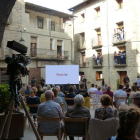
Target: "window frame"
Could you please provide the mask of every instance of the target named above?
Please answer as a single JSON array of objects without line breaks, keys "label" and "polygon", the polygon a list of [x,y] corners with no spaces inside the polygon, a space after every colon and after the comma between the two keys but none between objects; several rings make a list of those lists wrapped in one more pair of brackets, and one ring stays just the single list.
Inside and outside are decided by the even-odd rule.
[{"label": "window frame", "polygon": [[[55,26],[55,22],[53,21],[51,21],[51,27],[51,31],[55,31]],[[52,27],[53,27],[54,27],[53,29]],[[52,25],[53,25],[54,26],[52,26]]]},{"label": "window frame", "polygon": [[[37,17],[37,25],[38,25],[38,28],[43,29],[43,26],[44,26],[44,19],[40,17]],[[40,23],[43,24],[40,26]],[[39,22],[41,22],[39,23]]]},{"label": "window frame", "polygon": [[118,4],[118,9],[123,9],[123,0],[117,0]]},{"label": "window frame", "polygon": [[103,72],[101,71],[96,71],[96,81],[99,81],[103,79],[102,77],[101,79],[101,73],[103,76]]}]

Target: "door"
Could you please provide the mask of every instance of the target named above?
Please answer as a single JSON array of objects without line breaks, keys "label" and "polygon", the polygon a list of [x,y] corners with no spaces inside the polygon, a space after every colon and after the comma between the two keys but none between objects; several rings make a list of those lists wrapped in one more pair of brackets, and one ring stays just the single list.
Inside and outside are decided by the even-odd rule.
[{"label": "door", "polygon": [[57,58],[62,58],[62,46],[57,46]]},{"label": "door", "polygon": [[[37,82],[38,85],[41,78],[41,69],[39,68],[30,68],[29,79],[28,77],[29,81],[29,83],[34,76]],[[44,76],[43,78],[45,78]]]},{"label": "door", "polygon": [[86,62],[85,53],[82,53],[82,65],[85,66],[86,66]]},{"label": "door", "polygon": [[127,72],[128,71],[120,71],[120,84],[123,84],[124,85],[123,79],[124,79],[125,76],[126,78]]},{"label": "door", "polygon": [[36,43],[31,43],[31,47],[30,54],[31,52],[31,57],[35,57],[37,53],[36,52]]},{"label": "door", "polygon": [[101,45],[101,34],[98,34],[98,45]]}]

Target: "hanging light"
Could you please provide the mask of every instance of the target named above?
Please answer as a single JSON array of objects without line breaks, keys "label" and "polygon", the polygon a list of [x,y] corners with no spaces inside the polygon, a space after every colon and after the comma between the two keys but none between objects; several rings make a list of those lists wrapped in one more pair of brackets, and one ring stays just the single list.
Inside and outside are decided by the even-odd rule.
[{"label": "hanging light", "polygon": [[25,41],[22,37],[20,40],[20,44],[24,45]]}]

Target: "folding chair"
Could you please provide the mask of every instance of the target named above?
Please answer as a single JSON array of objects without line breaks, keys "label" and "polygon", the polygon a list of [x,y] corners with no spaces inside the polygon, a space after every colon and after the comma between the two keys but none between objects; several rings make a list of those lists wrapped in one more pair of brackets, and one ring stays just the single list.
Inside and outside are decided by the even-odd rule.
[{"label": "folding chair", "polygon": [[[65,117],[64,120],[64,140],[66,139],[67,140],[67,136],[71,136],[75,137],[73,136],[82,137],[86,140],[87,132],[87,127],[88,129],[87,124],[87,118],[69,118]],[[78,122],[78,127],[75,126],[76,122],[77,124]],[[72,127],[73,132],[71,132],[71,128],[68,127]],[[80,126],[80,124],[79,123],[83,124],[85,125]],[[83,134],[81,134],[81,128],[83,131],[82,130]],[[79,128],[80,132],[76,130],[78,130]],[[69,122],[70,125],[68,125]],[[74,132],[74,134],[70,134],[73,133]],[[74,128],[75,127],[75,130]]]},{"label": "folding chair", "polygon": [[[43,136],[57,136],[58,140],[61,140],[61,133],[60,122],[60,118],[58,117],[47,118],[43,117],[37,117],[38,126],[38,130],[40,137],[41,135],[41,140],[43,140]],[[41,121],[46,122],[58,122],[59,126],[58,124],[58,133],[56,134],[44,134],[40,133],[40,128],[39,130],[40,124]]]},{"label": "folding chair", "polygon": [[118,109],[119,108],[118,101],[118,100],[123,99],[125,99],[125,104],[127,104],[127,97],[116,97],[116,108]]}]

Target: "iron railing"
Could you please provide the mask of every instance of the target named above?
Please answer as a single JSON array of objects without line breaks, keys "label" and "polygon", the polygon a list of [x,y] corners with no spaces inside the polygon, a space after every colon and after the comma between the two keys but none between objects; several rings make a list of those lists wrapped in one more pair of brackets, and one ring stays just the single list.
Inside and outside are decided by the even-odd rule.
[{"label": "iron railing", "polygon": [[67,51],[63,51],[51,50],[42,48],[39,48],[35,49],[31,49],[30,52],[30,56],[33,57],[39,58],[52,59],[68,59],[69,55],[69,52]]}]

